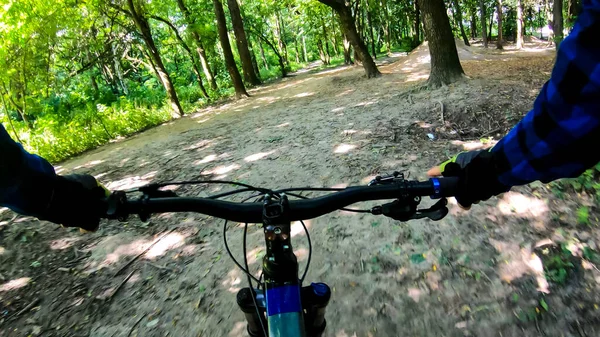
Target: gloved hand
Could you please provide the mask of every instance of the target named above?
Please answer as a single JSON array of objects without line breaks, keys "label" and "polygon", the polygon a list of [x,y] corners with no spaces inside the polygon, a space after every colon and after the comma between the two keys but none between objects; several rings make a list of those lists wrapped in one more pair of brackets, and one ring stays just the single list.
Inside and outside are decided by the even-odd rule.
[{"label": "gloved hand", "polygon": [[461,152],[447,161],[431,169],[426,173],[430,176],[441,176],[448,177],[452,176],[459,177],[457,193],[455,197],[458,203],[464,208],[468,209],[473,204],[504,192],[510,191],[510,186],[506,186],[499,182],[498,177],[498,169],[492,153],[488,150]]},{"label": "gloved hand", "polygon": [[106,213],[106,207],[103,199],[109,196],[109,191],[103,186],[91,175],[87,175],[71,174],[73,175],[58,176],[55,183],[52,197],[48,207],[38,218],[49,221],[68,227],[79,227],[84,230],[91,231],[97,230],[99,224],[100,216]]}]

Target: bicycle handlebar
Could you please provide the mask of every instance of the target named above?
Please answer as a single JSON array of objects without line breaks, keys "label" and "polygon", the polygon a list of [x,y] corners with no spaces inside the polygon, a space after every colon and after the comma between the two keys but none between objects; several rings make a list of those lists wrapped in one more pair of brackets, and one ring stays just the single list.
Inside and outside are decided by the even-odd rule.
[{"label": "bicycle handlebar", "polygon": [[[349,187],[341,191],[314,198],[289,201],[289,208],[286,212],[286,219],[293,221],[310,219],[324,215],[357,202],[398,198],[403,197],[420,197],[424,196],[443,197],[450,197],[456,194],[458,178],[433,178],[426,182],[406,181],[381,185]],[[107,214],[107,218],[125,218],[130,214],[146,215],[170,212],[196,212],[232,221],[246,223],[262,223],[264,204],[260,202],[250,203],[242,203],[203,198],[175,197],[167,197],[165,198],[144,198],[136,200],[121,200],[110,205]]]}]

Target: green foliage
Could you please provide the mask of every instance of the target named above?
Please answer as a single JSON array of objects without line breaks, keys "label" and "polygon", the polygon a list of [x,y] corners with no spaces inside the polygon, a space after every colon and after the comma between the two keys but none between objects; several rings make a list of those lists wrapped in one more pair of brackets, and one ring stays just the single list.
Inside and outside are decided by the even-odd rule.
[{"label": "green foliage", "polygon": [[572,262],[573,257],[571,252],[568,248],[566,244],[562,244],[559,248],[552,248],[544,251],[543,260],[544,270],[546,278],[550,281],[558,285],[564,285],[568,279],[569,275],[573,272],[574,266]]},{"label": "green foliage", "polygon": [[583,206],[577,209],[577,220],[578,224],[588,225],[590,224],[589,219],[589,211],[588,207]]},{"label": "green foliage", "polygon": [[[556,196],[562,199],[565,191],[573,191],[577,193],[581,193],[584,192],[595,197],[596,202],[600,202],[600,162],[592,168],[586,171],[576,178],[563,179],[559,181],[553,182],[549,185]],[[589,216],[589,210],[580,208],[577,213],[579,218],[580,213],[584,221],[579,223],[589,224],[588,218]]]},{"label": "green foliage", "polygon": [[425,261],[426,260],[424,254],[422,253],[411,254],[410,259],[411,263],[415,264],[419,264]]},{"label": "green foliage", "polygon": [[53,115],[42,116],[35,121],[35,128],[28,131],[23,123],[17,124],[21,139],[28,150],[41,156],[52,162],[58,162],[74,155],[96,147],[118,137],[122,137],[148,128],[157,125],[170,119],[170,113],[166,107],[158,109],[154,107],[147,107],[128,100],[118,100],[108,106],[100,104],[95,105],[91,103],[86,105],[82,110],[73,114],[73,118],[57,121]]},{"label": "green foliage", "polygon": [[[103,144],[112,139],[125,136],[169,120],[171,116],[164,87],[165,72],[173,84],[177,97],[185,111],[234,94],[230,78],[222,59],[222,50],[217,37],[212,0],[184,0],[188,14],[174,1],[134,1],[135,12],[126,0],[102,1],[65,1],[20,0],[6,2],[0,9],[0,100],[0,118],[13,137],[21,139],[27,149],[55,162]],[[278,54],[284,58],[287,71],[294,71],[319,58],[319,45],[328,44],[332,67],[343,63],[343,34],[337,16],[331,8],[313,0],[249,0],[240,4],[244,26],[263,81],[281,77]],[[384,8],[377,0],[365,0],[357,9],[363,20],[363,36],[370,48],[381,51],[409,51],[414,47],[413,22],[415,18],[414,1],[398,2],[388,1]],[[140,18],[148,22],[151,44],[141,28]],[[197,50],[204,50],[207,66],[204,70]],[[207,82],[207,70],[215,78],[216,89]],[[165,66],[161,80],[158,75],[161,62]],[[203,84],[210,99],[200,90],[199,79]],[[386,31],[390,32],[390,40],[383,37]],[[152,56],[159,55],[160,63]]]}]

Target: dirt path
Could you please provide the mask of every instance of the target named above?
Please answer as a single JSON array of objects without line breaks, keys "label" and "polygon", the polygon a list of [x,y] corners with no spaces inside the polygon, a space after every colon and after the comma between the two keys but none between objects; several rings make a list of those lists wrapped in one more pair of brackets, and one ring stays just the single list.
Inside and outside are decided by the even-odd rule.
[{"label": "dirt path", "polygon": [[[208,178],[236,180],[267,187],[309,186],[341,186],[364,184],[379,172],[401,171],[413,178],[423,178],[427,168],[463,146],[489,146],[488,136],[498,138],[528,110],[541,84],[548,78],[553,52],[536,50],[494,52],[475,47],[461,50],[465,71],[472,80],[434,91],[423,91],[404,96],[403,90],[427,78],[426,54],[419,50],[407,57],[400,56],[383,61],[381,78],[368,80],[357,67],[341,67],[316,73],[306,72],[251,91],[251,98],[205,109],[187,117],[101,148],[63,164],[62,172],[92,173],[112,189],[126,189],[154,181],[202,179]],[[333,289],[333,300],[328,308],[326,336],[558,336],[599,335],[597,308],[600,273],[595,270],[578,270],[576,278],[543,294],[543,269],[534,256],[535,246],[545,239],[566,241],[576,236],[580,245],[596,246],[597,233],[574,226],[573,203],[555,199],[544,185],[516,190],[464,212],[451,203],[451,215],[439,223],[424,220],[401,224],[379,217],[337,212],[308,222],[314,250],[307,280],[327,282]],[[105,223],[97,233],[83,235],[28,218],[15,218],[9,211],[0,212],[0,310],[0,336],[245,336],[245,324],[235,302],[235,292],[245,285],[245,278],[226,255],[222,241],[222,221],[194,214],[169,214],[154,218],[145,224],[134,218],[126,224]],[[263,253],[261,230],[253,225],[250,230],[248,256],[253,271],[257,271]],[[295,249],[302,265],[307,259],[306,237],[299,224],[294,224]],[[241,226],[230,224],[228,237],[238,260],[241,255]],[[207,195],[221,190],[213,185],[178,190],[189,195]],[[114,273],[158,239],[148,252],[118,275]]]}]

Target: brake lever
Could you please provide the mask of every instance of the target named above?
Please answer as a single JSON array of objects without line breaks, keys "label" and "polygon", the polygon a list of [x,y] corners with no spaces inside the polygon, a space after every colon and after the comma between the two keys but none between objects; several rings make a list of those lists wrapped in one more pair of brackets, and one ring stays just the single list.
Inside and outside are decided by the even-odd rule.
[{"label": "brake lever", "polygon": [[375,215],[384,215],[399,221],[405,221],[417,219],[428,218],[434,221],[438,221],[444,218],[448,214],[447,201],[445,198],[439,200],[429,208],[425,209],[417,209],[416,207],[421,199],[417,198],[410,202],[398,200],[379,206],[373,207],[371,213]]},{"label": "brake lever", "polygon": [[139,188],[138,191],[143,193],[143,195],[147,196],[150,198],[162,198],[175,197],[179,196],[173,191],[166,190],[159,190],[159,186],[156,184],[150,184]]},{"label": "brake lever", "polygon": [[426,217],[434,221],[438,221],[442,219],[447,215],[449,211],[447,207],[447,200],[444,198],[440,199],[433,205],[430,208],[417,210],[415,214],[412,217],[412,219],[420,219]]}]

